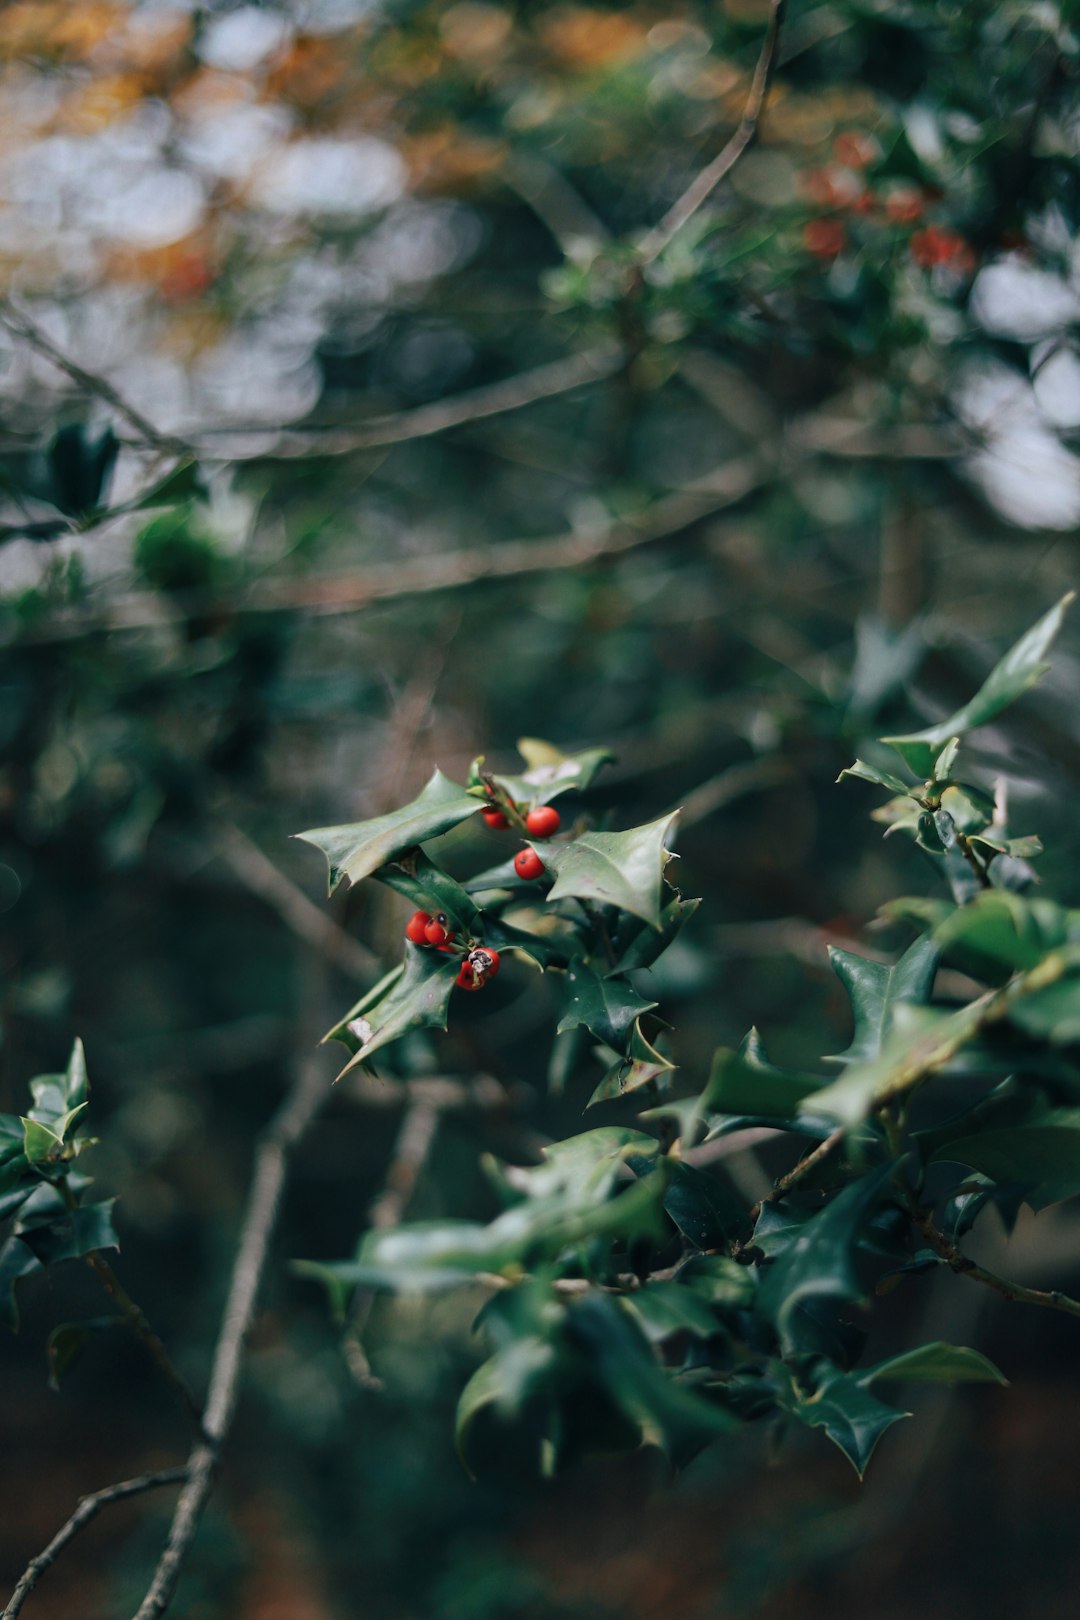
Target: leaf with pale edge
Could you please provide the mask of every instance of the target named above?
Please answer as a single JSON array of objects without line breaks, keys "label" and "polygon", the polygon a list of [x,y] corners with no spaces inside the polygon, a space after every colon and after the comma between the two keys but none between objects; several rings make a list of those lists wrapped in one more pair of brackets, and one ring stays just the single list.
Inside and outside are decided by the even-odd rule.
[{"label": "leaf with pale edge", "polygon": [[355,1012],[343,1025],[336,1028],[331,1035],[353,1049],[353,1056],[342,1074],[367,1061],[376,1051],[416,1029],[426,1027],[446,1030],[449,1004],[459,967],[459,958],[436,951],[419,948],[410,942],[406,944],[405,963],[400,975],[394,975],[385,994],[377,1001],[357,1004],[364,1010]]},{"label": "leaf with pale edge", "polygon": [[329,868],[329,892],[333,893],[345,876],[355,884],[409,849],[449,831],[478,811],[476,799],[436,769],[420,795],[408,804],[389,814],[360,823],[308,830],[295,836],[321,850],[327,859]]},{"label": "leaf with pale edge", "polygon": [[934,1341],[900,1354],[859,1373],[858,1382],[865,1386],[887,1380],[954,1384],[962,1382],[992,1382],[1007,1386],[1008,1380],[990,1360],[975,1349]]}]

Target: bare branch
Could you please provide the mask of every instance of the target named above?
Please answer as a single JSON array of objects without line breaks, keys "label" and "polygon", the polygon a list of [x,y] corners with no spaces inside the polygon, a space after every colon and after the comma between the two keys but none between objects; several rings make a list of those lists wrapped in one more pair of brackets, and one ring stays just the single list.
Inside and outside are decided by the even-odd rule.
[{"label": "bare branch", "polygon": [[31,1560],[14,1590],[11,1598],[0,1616],[0,1620],[15,1620],[41,1575],[47,1571],[77,1534],[106,1506],[160,1487],[183,1482],[188,1474],[184,1467],[146,1474],[118,1483],[81,1498],[77,1508],[41,1553]]},{"label": "bare branch", "polygon": [[162,433],[135,407],[128,402],[106,379],[84,368],[61,351],[31,317],[15,307],[9,298],[0,298],[0,322],[16,337],[27,343],[85,390],[109,405],[128,421],[144,444],[175,454],[191,455],[190,446],[177,437]]},{"label": "bare branch", "polygon": [[699,173],[691,184],[644,240],[639,251],[639,262],[648,266],[664,251],[674,237],[696,213],[720,183],[732,170],[754,138],[768,89],[780,42],[786,0],[772,0],[766,34],[754,73],[748,98],[738,127],[718,156]]},{"label": "bare branch", "polygon": [[473,422],[512,412],[610,376],[623,362],[622,348],[608,343],[507,378],[406,412],[376,417],[358,426],[345,428],[295,427],[281,432],[267,443],[268,430],[248,427],[223,427],[204,431],[204,437],[211,435],[218,447],[212,451],[204,445],[203,453],[235,460],[272,457],[286,459],[307,456],[334,456],[430,437]]},{"label": "bare branch", "polygon": [[1010,1282],[974,1262],[940,1232],[929,1213],[915,1208],[913,1215],[914,1222],[935,1252],[952,1270],[992,1289],[1010,1301],[1029,1304],[1056,1310],[1080,1318],[1080,1301],[1057,1290],[1041,1290]]},{"label": "bare branch", "polygon": [[[244,599],[244,612],[305,612],[312,616],[336,615],[375,603],[463,588],[479,582],[502,580],[599,563],[690,529],[700,520],[737,503],[769,480],[772,461],[747,456],[721,466],[713,474],[653,503],[638,514],[596,531],[470,547],[399,564],[376,566],[363,573],[255,586]],[[53,641],[95,633],[158,627],[169,623],[168,608],[159,597],[141,592],[115,600],[106,612],[93,617],[58,618],[42,630],[27,634],[26,640]],[[203,598],[178,603],[175,611],[181,616],[222,604]]]},{"label": "bare branch", "polygon": [[212,1487],[221,1450],[229,1433],[237,1399],[244,1346],[251,1325],[282,1198],[289,1157],[318,1110],[329,1089],[322,1063],[315,1052],[303,1056],[293,1085],[260,1140],[229,1291],[214,1357],[201,1435],[189,1454],[185,1482],[175,1511],[169,1535],[150,1586],[137,1612],[137,1620],[156,1620],[169,1605]]},{"label": "bare branch", "polygon": [[216,830],[216,848],[241,883],[276,912],[291,930],[350,976],[362,978],[379,968],[379,963],[372,953],[343,930],[334,919],[318,906],[272,862],[254,842],[234,823],[221,823]]}]

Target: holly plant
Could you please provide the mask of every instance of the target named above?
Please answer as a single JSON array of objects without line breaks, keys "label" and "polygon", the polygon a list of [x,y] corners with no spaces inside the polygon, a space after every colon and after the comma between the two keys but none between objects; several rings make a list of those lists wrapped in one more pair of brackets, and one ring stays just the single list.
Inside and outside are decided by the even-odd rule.
[{"label": "holly plant", "polygon": [[[906,1414],[887,1397],[898,1383],[1006,1380],[977,1349],[933,1341],[866,1364],[870,1301],[924,1271],[953,1270],[1014,1300],[1080,1315],[1080,1301],[1012,1283],[971,1261],[962,1246],[975,1221],[992,1209],[1009,1230],[1024,1203],[1037,1210],[1080,1191],[1080,916],[1038,893],[1032,866],[1039,840],[1010,834],[1003,804],[965,765],[964,742],[1039,679],[1068,597],[1016,644],[963,709],[921,731],[880,739],[875,755],[893,766],[858,760],[844,773],[885,787],[887,834],[909,834],[938,866],[941,894],[893,902],[886,912],[918,933],[894,962],[835,949],[831,961],[852,1003],[853,1036],[826,1074],[783,1070],[770,1062],[758,1032],[716,1053],[704,1085],[680,1088],[644,975],[696,909],[669,882],[673,815],[622,832],[560,817],[553,801],[585,793],[607,756],[599,751],[570,757],[534,740],[523,740],[524,771],[505,777],[477,762],[461,787],[437,772],[415,802],[378,820],[303,834],[327,854],[332,886],[372,876],[418,908],[407,925],[403,959],[333,1029],[355,1069],[419,1026],[445,1027],[460,992],[483,991],[508,955],[553,981],[561,1014],[556,1044],[581,1027],[599,1043],[606,1070],[589,1103],[632,1099],[632,1123],[604,1123],[546,1147],[539,1165],[487,1164],[502,1212],[486,1224],[450,1218],[367,1232],[352,1260],[301,1264],[341,1301],[352,1289],[415,1292],[471,1287],[486,1294],[477,1323],[492,1352],[462,1391],[456,1424],[460,1451],[471,1470],[521,1444],[549,1471],[587,1450],[657,1444],[677,1465],[734,1425],[765,1418],[823,1429],[862,1475],[881,1436]],[[489,826],[523,835],[519,854],[464,882],[450,876],[431,846],[478,811]],[[766,1128],[784,1170],[753,1208],[723,1166],[747,1128]]]}]

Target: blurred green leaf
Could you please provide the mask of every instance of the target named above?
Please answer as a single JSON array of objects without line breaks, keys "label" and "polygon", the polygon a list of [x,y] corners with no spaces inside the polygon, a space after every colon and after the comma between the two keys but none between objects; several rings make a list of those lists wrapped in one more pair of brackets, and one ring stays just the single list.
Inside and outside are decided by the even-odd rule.
[{"label": "blurred green leaf", "polygon": [[1044,657],[1060,628],[1065,611],[1074,598],[1075,592],[1069,592],[1022,637],[996,665],[976,694],[967,704],[946,719],[917,732],[882,738],[897,750],[916,774],[925,778],[930,776],[938,752],[955,737],[959,737],[987,723],[1040,680],[1049,667]]},{"label": "blurred green leaf", "polygon": [[954,1384],[961,1382],[992,1382],[1007,1386],[1008,1380],[984,1355],[972,1349],[935,1341],[896,1356],[863,1371],[858,1376],[858,1381],[866,1387],[879,1380],[909,1381]]}]

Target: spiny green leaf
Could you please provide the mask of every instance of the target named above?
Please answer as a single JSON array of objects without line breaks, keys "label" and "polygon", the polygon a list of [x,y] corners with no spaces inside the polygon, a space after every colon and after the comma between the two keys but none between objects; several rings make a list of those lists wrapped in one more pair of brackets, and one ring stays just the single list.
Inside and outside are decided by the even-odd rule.
[{"label": "spiny green leaf", "polygon": [[916,790],[896,775],[879,769],[871,764],[857,758],[851,766],[844,769],[835,780],[839,782],[849,777],[863,780],[886,788],[894,794],[909,796]]},{"label": "spiny green leaf", "polygon": [[654,928],[661,930],[662,875],[670,854],[666,845],[678,813],[674,812],[646,825],[615,833],[590,831],[567,843],[533,845],[546,868],[556,873],[556,881],[546,897],[551,902],[568,896],[613,905],[642,918]]},{"label": "spiny green leaf", "polygon": [[636,1019],[631,1030],[630,1040],[623,1058],[611,1067],[590,1098],[587,1106],[628,1094],[658,1080],[674,1071],[675,1065],[659,1053],[642,1034],[640,1019]]},{"label": "spiny green leaf", "polygon": [[650,967],[661,956],[701,904],[700,899],[685,899],[678,897],[669,902],[662,911],[659,932],[642,927],[620,956],[617,965],[611,972],[622,974]]},{"label": "spiny green leaf", "polygon": [[702,1098],[703,1111],[725,1114],[748,1115],[770,1119],[788,1120],[797,1113],[807,1097],[820,1087],[820,1078],[812,1076],[795,1074],[780,1070],[728,1048],[719,1048],[714,1055],[711,1070]]},{"label": "spiny green leaf", "polygon": [[474,1427],[481,1415],[491,1410],[508,1419],[516,1417],[530,1397],[544,1389],[558,1361],[558,1351],[550,1341],[532,1333],[514,1339],[476,1370],[461,1392],[455,1416],[455,1442],[464,1467],[475,1477],[470,1445]]},{"label": "spiny green leaf", "polygon": [[849,1047],[834,1060],[847,1064],[866,1062],[878,1058],[890,1029],[896,1005],[901,1001],[924,1004],[929,1000],[940,955],[939,947],[927,936],[915,941],[894,964],[882,964],[830,945],[829,960],[851,999],[854,1022],[853,1036]]},{"label": "spiny green leaf", "polygon": [[798,1348],[795,1333],[795,1314],[803,1304],[821,1297],[837,1300],[858,1300],[864,1292],[853,1265],[861,1229],[868,1215],[883,1199],[895,1167],[890,1163],[850,1183],[819,1213],[808,1219],[767,1275],[758,1296],[760,1310],[774,1322],[786,1354]]},{"label": "spiny green leaf", "polygon": [[[459,968],[459,958],[438,951],[420,948],[410,943],[406,944],[403,972],[393,978],[385,995],[368,1005],[346,1022],[345,1031],[356,1043],[354,1054],[342,1074],[367,1061],[378,1050],[417,1028],[428,1027],[443,1029],[447,1027],[449,1003]],[[343,1038],[335,1031],[336,1038]]]},{"label": "spiny green leaf", "polygon": [[987,723],[1036,683],[1050,666],[1045,660],[1045,654],[1060,628],[1065,611],[1076,595],[1070,591],[1018,641],[993,669],[974,697],[948,718],[917,732],[882,738],[899,752],[911,769],[924,778],[930,775],[937,755],[946,743]]},{"label": "spiny green leaf", "polygon": [[911,1415],[886,1405],[871,1395],[858,1378],[850,1374],[833,1371],[821,1380],[811,1395],[804,1395],[793,1387],[779,1398],[784,1411],[808,1427],[822,1427],[831,1441],[844,1453],[861,1480],[879,1440],[892,1425]]},{"label": "spiny green leaf", "polygon": [[602,978],[580,959],[571,963],[562,979],[562,989],[565,1009],[557,1029],[560,1034],[574,1027],[585,1025],[601,1040],[618,1050],[623,1048],[639,1015],[655,1007],[657,1003],[638,994],[630,984],[620,979]]},{"label": "spiny green leaf", "polygon": [[899,1002],[894,1009],[892,1027],[878,1058],[851,1065],[840,1079],[806,1096],[803,1109],[810,1116],[823,1115],[847,1126],[855,1126],[879,1105],[907,1088],[923,1071],[925,1057],[946,1049],[957,1050],[977,1033],[982,1023],[985,997],[947,1014]]},{"label": "spiny green leaf", "polygon": [[[550,803],[570,791],[585,792],[599,770],[614,757],[608,750],[600,748],[587,750],[575,755],[566,755],[553,745],[539,739],[526,737],[518,740],[518,749],[526,763],[526,772],[518,774],[491,773],[494,780],[522,810],[543,803]],[[479,773],[483,760],[475,761],[470,773],[471,791],[478,796],[484,792]]]},{"label": "spiny green leaf", "polygon": [[730,1181],[720,1172],[710,1173],[684,1161],[676,1161],[662,1206],[685,1237],[699,1249],[703,1250],[729,1246],[747,1235],[749,1228],[747,1207]]},{"label": "spiny green leaf", "polygon": [[858,1376],[858,1383],[868,1386],[877,1381],[894,1380],[955,1384],[959,1382],[993,1382],[1006,1386],[1009,1382],[996,1366],[977,1350],[935,1341],[896,1356],[863,1371]]},{"label": "spiny green leaf", "polygon": [[371,875],[378,881],[407,898],[419,909],[446,912],[458,932],[474,932],[479,926],[480,913],[476,904],[461,886],[430,859],[422,849],[414,848],[407,851],[396,860],[377,868]]},{"label": "spiny green leaf", "polygon": [[478,811],[477,800],[436,769],[420,795],[408,804],[389,814],[360,823],[309,830],[295,836],[322,850],[329,864],[329,892],[333,893],[344,876],[356,883],[413,847],[447,832]]}]

